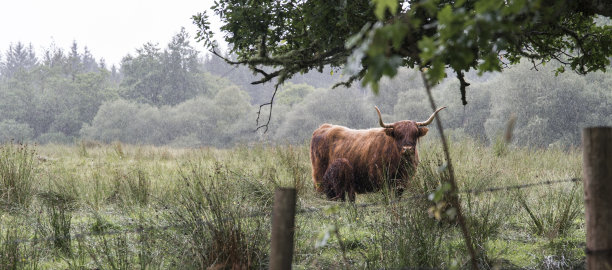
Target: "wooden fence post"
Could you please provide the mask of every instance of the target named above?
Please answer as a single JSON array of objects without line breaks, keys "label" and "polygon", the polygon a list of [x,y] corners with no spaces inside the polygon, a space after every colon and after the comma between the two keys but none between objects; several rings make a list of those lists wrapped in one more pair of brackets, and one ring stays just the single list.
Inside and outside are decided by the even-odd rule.
[{"label": "wooden fence post", "polygon": [[296,190],[292,188],[278,188],[275,192],[274,204],[272,217],[271,240],[271,248],[269,269],[274,270],[278,270],[291,269],[292,258],[294,247],[294,225],[296,198]]},{"label": "wooden fence post", "polygon": [[600,269],[612,269],[612,127],[594,127],[583,129],[582,139],[583,149],[583,175],[585,210],[586,236],[586,259],[587,269],[591,270]]}]

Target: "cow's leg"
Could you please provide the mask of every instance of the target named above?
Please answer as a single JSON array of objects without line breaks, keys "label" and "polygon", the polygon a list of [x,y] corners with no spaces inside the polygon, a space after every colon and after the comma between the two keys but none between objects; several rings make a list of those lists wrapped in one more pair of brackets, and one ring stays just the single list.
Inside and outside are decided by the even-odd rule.
[{"label": "cow's leg", "polygon": [[336,184],[337,184],[335,188],[337,196],[335,199],[337,200],[338,199],[344,202],[345,201],[346,193],[345,184],[346,184],[343,180],[342,175],[340,175],[338,179],[337,177]]},{"label": "cow's leg", "polygon": [[312,161],[312,175],[314,183],[314,187],[317,192],[325,192],[325,183],[324,176],[329,168],[328,169],[327,163],[327,159],[323,157],[314,157]]},{"label": "cow's leg", "polygon": [[[326,195],[327,199],[332,200],[334,200],[337,196],[336,194],[335,181],[331,173],[326,173],[323,177],[323,181],[320,187],[321,187],[321,191]],[[331,172],[328,168],[327,172]]]},{"label": "cow's leg", "polygon": [[341,176],[338,178],[341,180],[342,188],[340,192],[342,201],[345,201],[345,194],[348,193],[348,197],[350,202],[355,202],[355,181],[353,168],[350,164],[345,158],[340,161],[342,164],[342,168]]},{"label": "cow's leg", "polygon": [[340,183],[338,178],[341,171],[343,169],[334,162],[328,167],[323,176],[323,191],[326,195],[327,199],[332,200],[337,200],[340,194],[338,193],[340,189],[339,187]]},{"label": "cow's leg", "polygon": [[399,186],[398,185],[395,189],[395,194],[397,198],[401,197],[402,193],[403,195],[404,189],[404,188]]},{"label": "cow's leg", "polygon": [[337,188],[336,189],[337,181],[336,183],[337,175],[337,168],[333,166],[329,166],[325,172],[325,173],[322,178],[322,183],[321,187],[323,192],[329,200],[336,200],[337,198],[337,192],[336,194]]},{"label": "cow's leg", "polygon": [[355,184],[354,181],[352,181],[348,183],[347,191],[348,193],[349,201],[354,203],[355,201],[355,195],[356,193],[354,185]]},{"label": "cow's leg", "polygon": [[386,185],[389,191],[389,192],[393,192],[393,196],[394,194],[396,198],[400,198],[403,193],[405,189],[403,185],[402,184],[402,179],[389,179]]}]

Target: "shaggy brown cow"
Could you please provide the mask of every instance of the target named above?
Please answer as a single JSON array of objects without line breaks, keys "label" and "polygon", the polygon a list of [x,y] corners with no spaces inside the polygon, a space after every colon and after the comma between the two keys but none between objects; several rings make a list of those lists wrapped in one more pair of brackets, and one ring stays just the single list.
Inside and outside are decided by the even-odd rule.
[{"label": "shaggy brown cow", "polygon": [[410,120],[399,121],[391,124],[385,124],[382,120],[379,108],[375,107],[377,111],[381,128],[375,128],[364,130],[356,130],[336,125],[324,124],[314,131],[311,141],[310,155],[312,166],[312,175],[316,190],[327,195],[328,199],[344,199],[347,192],[350,201],[354,201],[355,193],[364,193],[380,190],[386,179],[390,180],[386,183],[391,187],[395,187],[399,196],[413,175],[418,164],[418,153],[416,149],[417,139],[425,135],[428,131],[427,125],[431,123],[439,111],[446,107],[439,108],[425,122],[417,122]]}]

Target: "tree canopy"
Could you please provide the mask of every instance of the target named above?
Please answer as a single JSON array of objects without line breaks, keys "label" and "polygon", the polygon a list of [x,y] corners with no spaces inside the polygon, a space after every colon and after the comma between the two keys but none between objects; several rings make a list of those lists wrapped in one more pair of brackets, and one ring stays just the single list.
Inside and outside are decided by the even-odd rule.
[{"label": "tree canopy", "polygon": [[[308,140],[312,131],[324,121],[356,128],[366,128],[378,121],[372,105],[380,107],[385,121],[391,122],[403,119],[426,119],[429,115],[426,94],[419,69],[399,68],[394,78],[382,78],[379,83],[382,90],[376,95],[358,87],[329,89],[343,77],[326,67],[322,73],[314,72],[294,76],[279,87],[274,102],[274,117],[270,124],[271,132],[264,134],[252,132],[252,119],[259,109],[255,105],[266,101],[275,89],[263,84],[249,85],[255,78],[246,66],[233,66],[218,58],[195,57],[185,32],[181,30],[163,47],[147,43],[131,55],[126,55],[120,66],[107,67],[103,59],[97,61],[89,50],[76,42],[64,49],[51,45],[37,56],[29,43],[13,43],[0,53],[0,143],[11,141],[46,143],[72,143],[81,140],[96,140],[106,143],[118,140],[127,143],[197,147],[206,146],[223,147],[264,141],[272,143],[302,143]],[[533,72],[533,63],[524,60],[500,73],[489,73],[478,77],[474,72],[466,73],[465,78],[473,84],[469,87],[469,104],[463,107],[459,101],[459,81],[452,78],[441,81],[432,93],[437,101],[448,106],[444,119],[449,136],[454,139],[471,137],[485,144],[500,142],[509,115],[516,115],[514,144],[522,146],[549,147],[572,147],[580,144],[580,128],[591,125],[612,125],[612,73],[594,72],[582,76],[574,71],[555,78],[554,71],[564,64],[553,62],[538,68],[541,72]]]},{"label": "tree canopy", "polygon": [[[262,77],[253,84],[268,82],[276,78],[277,85],[297,74],[330,66],[348,73],[347,80],[338,84],[349,86],[358,79],[378,93],[378,82],[384,76],[394,77],[400,67],[421,68],[430,83],[437,83],[450,73],[459,79],[462,103],[467,105],[466,88],[469,84],[464,77],[464,71],[476,70],[480,73],[498,71],[527,58],[537,70],[539,65],[553,60],[561,63],[556,72],[563,72],[568,68],[581,74],[599,70],[604,71],[609,67],[612,53],[612,26],[608,22],[612,12],[612,2],[593,0],[371,0],[255,0],[217,0],[212,8],[213,12],[221,18],[224,38],[230,45],[230,52],[235,58],[224,58],[228,63],[247,66]],[[199,27],[197,37],[213,54],[223,57],[211,31],[208,14],[204,12],[193,16],[194,23]]]},{"label": "tree canopy", "polygon": [[189,43],[189,36],[183,27],[172,39],[167,48],[162,51],[156,44],[147,43],[137,50],[137,56],[129,55],[123,58],[121,64],[121,71],[124,77],[122,84],[125,88],[122,93],[122,97],[157,106],[168,105],[175,105],[206,91],[203,86],[199,83],[200,65],[197,52]]}]

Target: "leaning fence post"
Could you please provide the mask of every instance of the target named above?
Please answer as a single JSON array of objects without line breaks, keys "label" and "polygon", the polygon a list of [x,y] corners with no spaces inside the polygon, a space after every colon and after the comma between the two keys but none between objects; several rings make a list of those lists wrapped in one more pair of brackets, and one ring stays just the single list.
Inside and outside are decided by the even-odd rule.
[{"label": "leaning fence post", "polygon": [[274,270],[278,270],[291,269],[292,258],[294,246],[293,247],[294,231],[294,220],[296,200],[296,190],[292,188],[278,188],[275,192],[274,204],[272,216],[271,241],[271,248],[269,269]]},{"label": "leaning fence post", "polygon": [[586,256],[587,269],[591,270],[598,269],[612,269],[612,127],[594,127],[583,129],[582,139],[583,149],[583,176],[585,208],[586,236]]}]

